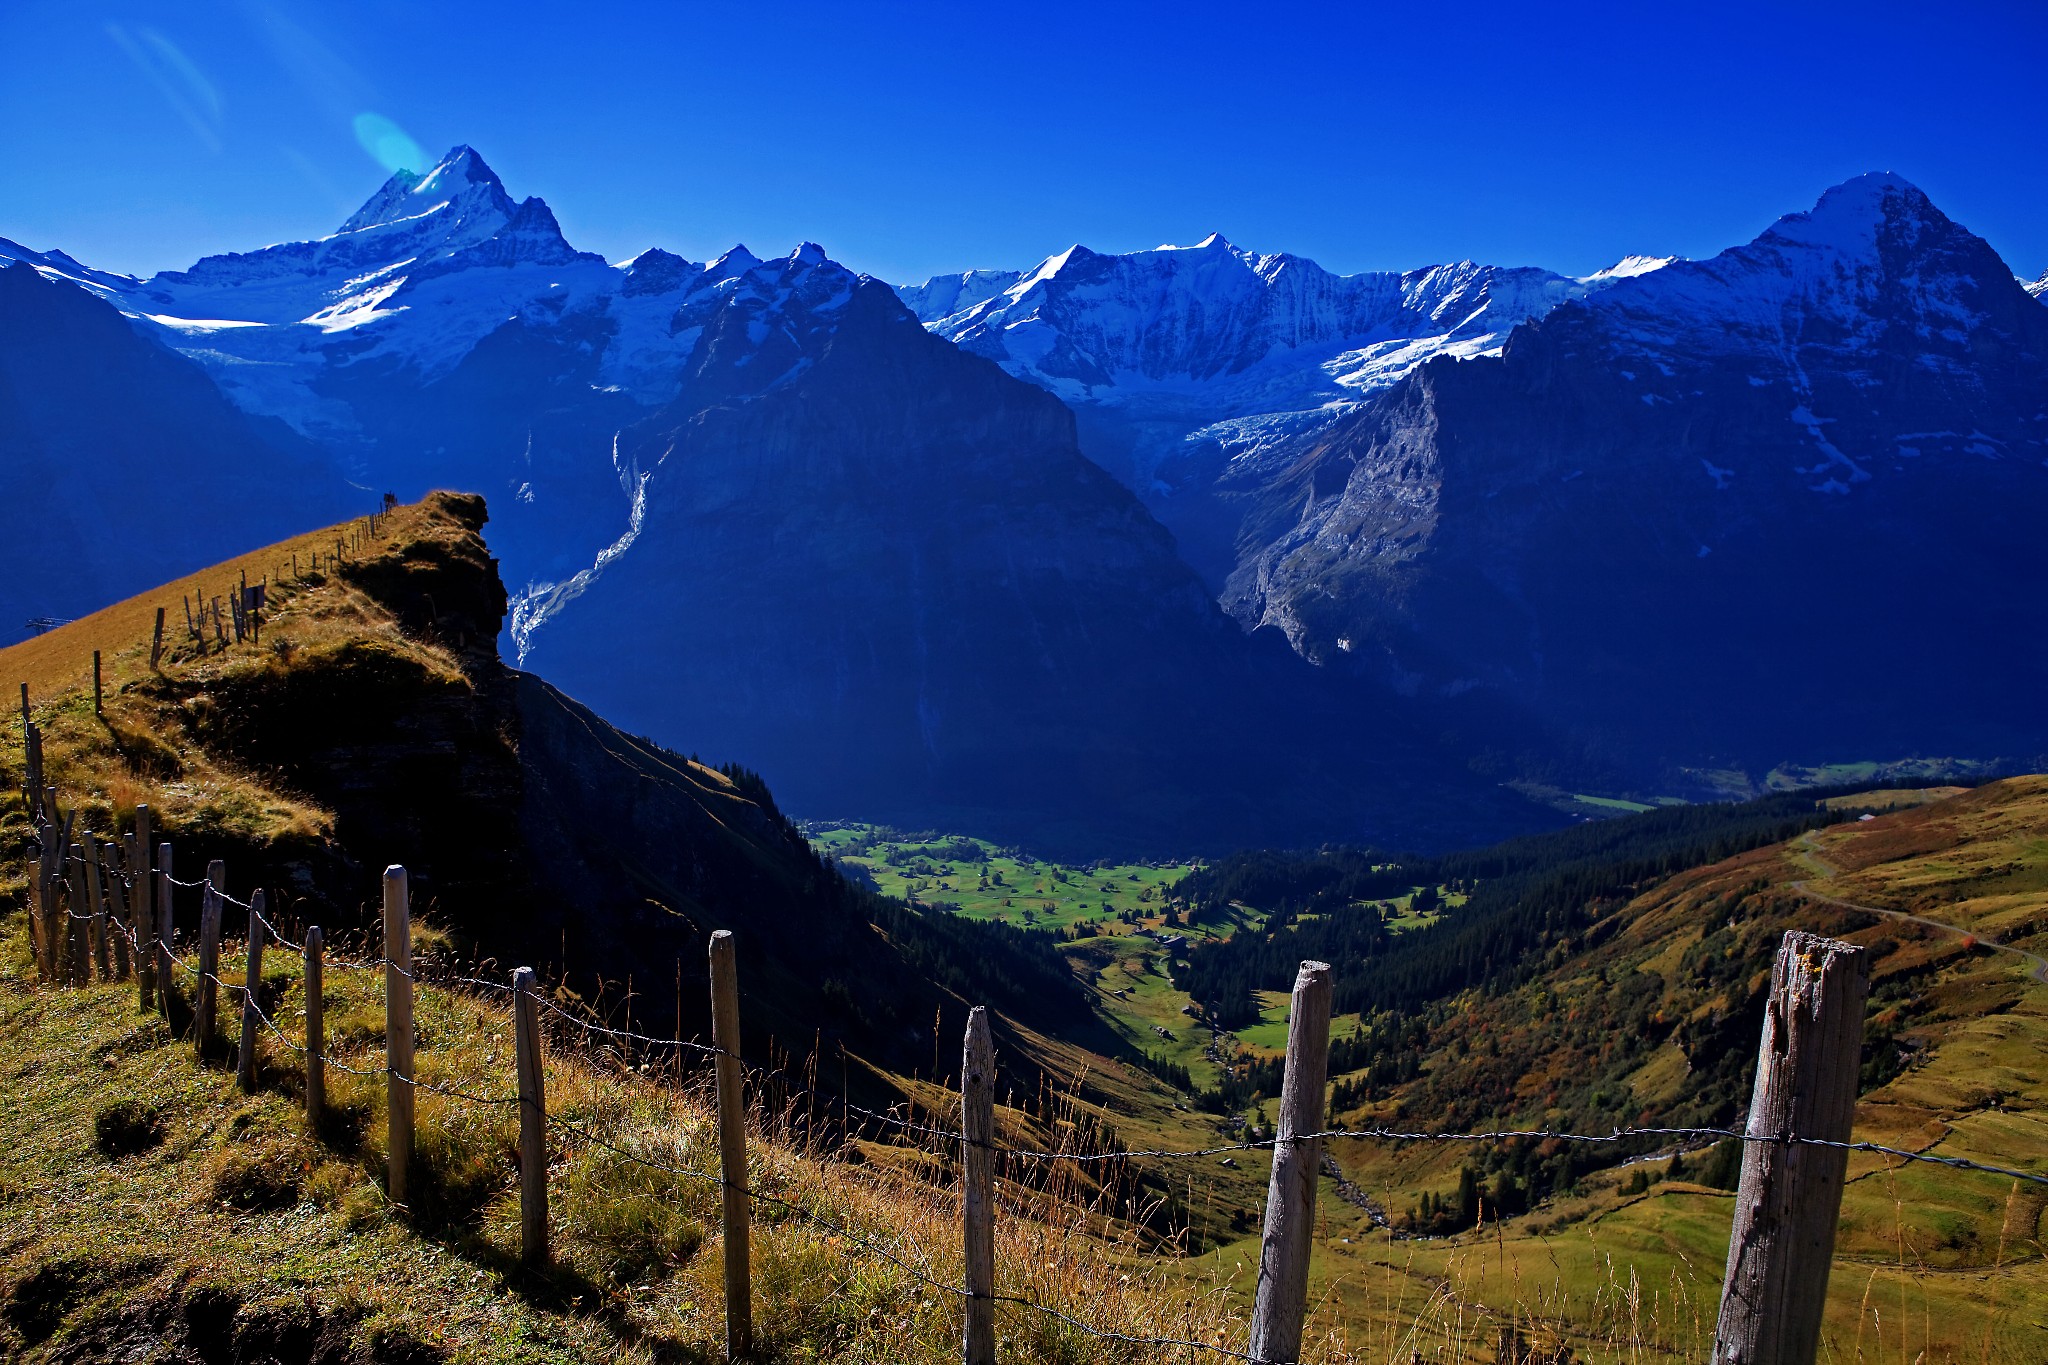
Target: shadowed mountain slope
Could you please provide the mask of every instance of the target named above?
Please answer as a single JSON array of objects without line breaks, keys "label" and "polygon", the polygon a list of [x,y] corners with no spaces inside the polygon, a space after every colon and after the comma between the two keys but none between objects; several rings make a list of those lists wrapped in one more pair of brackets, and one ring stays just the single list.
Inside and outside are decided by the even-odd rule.
[{"label": "shadowed mountain slope", "polygon": [[1421,692],[1490,690],[1645,769],[1715,758],[1760,770],[1779,762],[1951,752],[2024,761],[2048,747],[2035,689],[2048,655],[2016,622],[2044,589],[2037,530],[2048,508],[2048,317],[1992,251],[1896,176],[1865,176],[1829,192],[1811,213],[1791,215],[1749,245],[1626,280],[1515,330],[1500,358],[1429,364],[1356,415],[1256,497],[1246,543],[1263,545],[1233,575],[1225,602],[1244,623],[1276,625],[1310,658],[1351,661]]},{"label": "shadowed mountain slope", "polygon": [[0,266],[0,463],[10,482],[9,534],[0,557],[0,639],[13,639],[28,616],[71,618],[158,581],[213,563],[230,546],[257,543],[336,518],[369,498],[350,489],[309,444],[280,423],[251,417],[228,401],[201,367],[138,332],[116,309],[79,286],[45,278],[27,265]]}]

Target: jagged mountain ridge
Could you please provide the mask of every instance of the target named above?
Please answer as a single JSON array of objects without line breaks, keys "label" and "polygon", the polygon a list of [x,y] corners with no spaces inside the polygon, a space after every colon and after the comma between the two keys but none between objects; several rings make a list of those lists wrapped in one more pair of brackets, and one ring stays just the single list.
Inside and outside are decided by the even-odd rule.
[{"label": "jagged mountain ridge", "polygon": [[1627,281],[1515,329],[1499,358],[1427,365],[1342,423],[1254,499],[1257,549],[1233,575],[1224,600],[1243,623],[1279,626],[1309,657],[1356,662],[1419,691],[1494,689],[1573,731],[1648,760],[1677,764],[1690,755],[1768,764],[1789,755],[1960,752],[2030,759],[2048,746],[2028,684],[2048,658],[2007,626],[2043,588],[2033,529],[2048,510],[2048,318],[1989,248],[1896,175],[1868,175],[1831,190],[1810,213],[1788,215],[1749,244]]},{"label": "jagged mountain ridge", "polygon": [[[1931,357],[1944,372],[1909,375],[1951,419],[1903,420],[1912,384],[1859,382],[1854,342],[1885,296],[1848,290],[1786,333],[1784,299],[1827,282],[1798,276],[1804,247],[1790,236],[1758,255],[1754,273],[1714,274],[1731,263],[1634,260],[1585,280],[1464,264],[1382,277],[1337,277],[1297,258],[1242,253],[1223,241],[1116,258],[1072,250],[1030,272],[973,272],[898,291],[934,330],[1069,399],[1082,451],[1136,489],[1173,534],[1176,551],[1247,628],[1270,624],[1316,662],[1375,660],[1371,673],[1419,697],[1490,693],[1541,706],[1537,664],[1465,669],[1452,659],[1367,645],[1382,618],[1345,614],[1393,581],[1400,553],[1338,544],[1380,534],[1448,556],[1467,552],[1432,530],[1446,498],[1426,459],[1352,477],[1352,433],[1408,396],[1413,442],[1438,409],[1411,401],[1424,374],[1491,366],[1512,324],[1530,335],[1586,308],[1614,320],[1615,342],[1587,373],[1638,386],[1575,428],[1594,451],[1640,439],[1645,422],[1684,421],[1679,443],[1789,424],[1802,486],[1756,491],[1765,504],[1831,483],[1862,491],[1843,403],[1890,413],[1891,435],[1973,443],[1973,407],[2021,404],[2031,377],[1996,379],[1997,359],[1943,333],[1970,334],[1980,315],[1944,304],[1941,290],[1988,279],[1984,254],[1889,280],[1921,298],[1911,332],[1873,334],[1889,359]],[[750,513],[782,499],[839,498],[838,516],[903,517],[905,507],[817,483],[801,461],[749,471],[676,459],[746,403],[792,404],[827,350],[851,363],[820,302],[863,285],[813,246],[765,263],[741,248],[705,265],[654,249],[616,267],[570,247],[540,200],[515,201],[473,151],[458,147],[426,175],[396,175],[332,237],[226,256],[140,282],[0,241],[0,253],[117,304],[142,331],[198,361],[243,409],[285,417],[369,481],[409,490],[440,482],[486,490],[499,510],[492,541],[517,592],[512,646],[528,650],[612,592],[596,587],[651,550],[677,506],[656,495],[715,470]],[[1052,545],[1081,527],[1123,539],[1081,557],[1102,564],[1157,539],[1138,522],[1098,518],[1091,491],[1065,508],[1070,525],[1034,523]],[[1645,596],[1672,585],[1634,554],[1648,533],[1617,507],[1623,530],[1584,572],[1642,571]],[[1656,390],[1696,365],[1735,367],[1737,354],[1793,355],[1794,365],[1751,370],[1741,387]],[[901,433],[902,417],[867,409],[842,444],[870,463],[891,459],[875,433]],[[952,499],[939,440],[903,442],[931,458],[929,499]],[[1973,509],[1925,500],[1898,515],[1967,525]],[[810,545],[769,542],[775,561],[816,565]],[[911,353],[890,341],[871,360],[885,371]],[[1715,457],[1700,470],[1719,486],[1738,465]],[[645,588],[650,602],[692,590],[681,580]],[[793,313],[777,300],[815,287],[825,292]],[[856,464],[834,453],[821,461],[842,479]],[[1378,716],[1386,698],[1368,691],[1355,709]],[[1252,689],[1253,710],[1290,704]],[[1524,571],[1469,565],[1467,579]],[[1555,442],[1549,430],[1490,439]],[[1581,562],[1588,549],[1573,539],[1560,562]],[[1658,508],[1667,491],[1651,482],[1641,492]],[[1059,463],[1049,439],[1029,457]],[[1687,415],[1644,416],[1672,401]]]},{"label": "jagged mountain ridge", "polygon": [[1212,234],[1196,245],[1112,255],[1074,246],[1027,272],[973,271],[898,290],[931,330],[1062,397],[1082,415],[1084,449],[1127,482],[1178,535],[1198,568],[1218,587],[1231,564],[1230,528],[1217,526],[1219,485],[1262,476],[1274,455],[1327,428],[1362,401],[1436,355],[1477,356],[1498,350],[1511,326],[1630,275],[1658,268],[1664,260],[1637,258],[1578,280],[1537,268],[1506,268],[1465,261],[1413,270],[1339,276],[1298,255],[1249,253]]},{"label": "jagged mountain ridge", "polygon": [[928,333],[889,288],[805,248],[699,300],[684,313],[700,331],[678,399],[620,436],[617,458],[636,486],[634,532],[602,569],[522,602],[516,630],[534,666],[627,725],[710,736],[762,766],[801,809],[1001,831],[1045,846],[1148,847],[1370,826],[1396,839],[1528,818],[1374,707],[1385,695],[1332,686],[1272,644],[1236,632],[1136,498],[1077,449],[1072,414],[1054,398]]}]

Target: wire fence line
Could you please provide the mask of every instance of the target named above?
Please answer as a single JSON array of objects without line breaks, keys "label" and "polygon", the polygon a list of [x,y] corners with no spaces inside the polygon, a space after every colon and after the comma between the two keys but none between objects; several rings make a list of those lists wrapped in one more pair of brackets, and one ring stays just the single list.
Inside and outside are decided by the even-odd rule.
[{"label": "wire fence line", "polygon": [[[510,984],[487,976],[435,973],[383,956],[365,962],[331,961],[336,968],[386,972],[391,995],[397,996],[397,980],[405,981],[406,1027],[398,1034],[386,1031],[387,1064],[375,1069],[356,1068],[333,1060],[324,1046],[317,1054],[295,1039],[262,1006],[254,970],[262,944],[250,943],[251,978],[238,983],[185,960],[156,932],[147,941],[125,922],[117,900],[110,914],[104,901],[96,912],[85,915],[68,903],[61,908],[68,920],[87,924],[85,974],[91,975],[91,958],[97,952],[100,976],[106,977],[105,932],[114,929],[133,950],[138,965],[151,953],[156,961],[172,963],[197,985],[224,988],[240,999],[246,1012],[242,1050],[245,1071],[251,1058],[253,1019],[290,1051],[365,1080],[383,1078],[392,1089],[393,1110],[401,1093],[424,1091],[458,1103],[499,1109],[530,1106],[539,1111],[542,1127],[609,1151],[623,1159],[681,1178],[704,1182],[743,1197],[744,1204],[776,1209],[894,1264],[917,1281],[966,1302],[970,1317],[1000,1303],[1035,1312],[1099,1340],[1152,1349],[1202,1350],[1230,1359],[1271,1364],[1296,1358],[1295,1347],[1262,1355],[1255,1335],[1249,1351],[1194,1338],[1144,1335],[1097,1327],[1051,1305],[1020,1295],[995,1293],[991,1282],[974,1289],[971,1269],[967,1286],[948,1284],[906,1258],[909,1253],[850,1228],[795,1201],[769,1192],[746,1178],[744,1162],[737,1180],[725,1171],[716,1174],[651,1158],[569,1118],[547,1114],[525,1094],[491,1095],[419,1078],[408,1044],[401,1063],[394,1038],[410,1039],[410,990],[414,983],[512,997],[520,1027],[528,1027],[518,1010],[530,1001],[587,1039],[605,1038],[632,1048],[657,1048],[696,1053],[716,1061],[721,1072],[731,1063],[734,1075],[759,1087],[784,1086],[790,1097],[855,1115],[906,1136],[959,1146],[965,1173],[973,1170],[972,1151],[991,1152],[1010,1160],[1084,1165],[1211,1158],[1235,1153],[1269,1151],[1275,1160],[1274,1187],[1280,1189],[1280,1169],[1306,1146],[1340,1140],[1409,1143],[1496,1144],[1523,1140],[1615,1145],[1658,1139],[1737,1141],[1749,1152],[1805,1146],[1870,1154],[1901,1162],[1915,1162],[2048,1186],[2048,1175],[2001,1165],[1839,1137],[1811,1136],[1753,1115],[1737,1127],[1630,1126],[1603,1133],[1564,1131],[1548,1127],[1459,1132],[1412,1130],[1383,1127],[1350,1128],[1323,1126],[1326,1079],[1318,1068],[1314,1078],[1314,1120],[1289,1124],[1283,1113],[1281,1131],[1269,1137],[1186,1149],[1045,1150],[999,1142],[989,1122],[977,1134],[963,1104],[963,1127],[958,1129],[853,1104],[847,1096],[823,1093],[781,1067],[763,1067],[747,1062],[737,1051],[691,1038],[667,1037],[613,1027],[579,1015],[533,987],[530,973]],[[251,934],[306,953],[310,964],[317,949],[287,937],[266,912],[260,893],[245,901],[229,894],[210,879],[186,881],[157,872],[170,886],[201,890],[218,905],[232,904],[249,911]],[[108,883],[129,888],[128,903],[140,912],[139,879],[114,872]],[[203,960],[218,949],[218,915],[212,912],[205,921]],[[76,956],[79,935],[72,931],[68,954]],[[1293,1061],[1290,1051],[1288,1088],[1293,1089]],[[1261,1303],[1266,1278],[1262,1254]],[[719,1076],[722,1103],[727,1078]]]},{"label": "wire fence line", "polygon": [[[785,1068],[765,1068],[713,1044],[613,1028],[576,1015],[546,996],[535,992],[536,1003],[582,1033],[606,1036],[646,1046],[735,1058],[754,1081],[791,1086],[789,1096],[840,1109],[906,1133],[991,1150],[1016,1159],[1087,1164],[1147,1160],[1186,1160],[1274,1150],[1284,1145],[1335,1140],[1493,1144],[1511,1141],[1558,1141],[1616,1146],[1650,1138],[1812,1146],[1867,1154],[1997,1176],[2048,1186],[2048,1174],[1865,1141],[1843,1141],[1786,1133],[1758,1133],[1734,1126],[1625,1126],[1602,1133],[1584,1133],[1545,1127],[1455,1132],[1386,1128],[1335,1128],[1185,1149],[1122,1149],[1099,1152],[1033,1149],[1001,1143],[851,1103],[846,1097],[791,1083],[797,1078]],[[387,958],[358,961],[324,958],[325,966],[366,971],[393,969],[415,984],[470,987],[510,996],[516,989],[508,983],[475,976],[431,976],[412,971]],[[278,944],[303,953],[306,945],[283,934],[261,911],[220,891],[221,899],[250,909]],[[257,1015],[287,1047],[304,1054],[260,1008]],[[119,930],[140,953],[144,949],[132,930],[108,915],[105,925]],[[212,976],[216,984],[241,996],[246,985]],[[66,908],[62,910],[71,920],[93,922],[100,918]],[[196,979],[201,973],[172,953],[169,959]],[[177,885],[207,889],[208,881],[185,882],[170,878]],[[401,1076],[406,1083],[432,1090],[430,1085]],[[501,1098],[481,1101],[496,1104],[517,1102]]]},{"label": "wire fence line", "polygon": [[[774,1209],[889,1262],[924,1286],[959,1299],[1015,1306],[1037,1312],[1091,1337],[1120,1344],[1156,1348],[1198,1349],[1255,1365],[1279,1365],[1214,1342],[1134,1334],[1095,1326],[1052,1306],[1018,1294],[978,1294],[938,1278],[889,1245],[824,1216],[798,1202],[723,1175],[656,1160],[613,1141],[583,1124],[555,1114],[544,1116],[548,1127],[649,1169],[743,1194],[750,1203]],[[325,1050],[320,1055],[321,1065],[364,1079],[387,1078],[413,1088],[465,1103],[496,1108],[522,1104],[521,1096],[489,1096],[424,1080],[391,1067],[364,1069],[341,1063]],[[195,983],[208,982],[239,997],[250,1012],[284,1048],[301,1056],[311,1055],[308,1048],[291,1037],[273,1016],[264,1010],[247,983],[227,980],[190,962],[164,944],[164,956]],[[107,917],[102,926],[123,934],[138,955],[157,946],[154,938],[148,944],[117,917]],[[513,988],[481,978],[451,978],[456,982],[509,991]],[[260,911],[251,912],[283,944],[290,943]],[[573,1026],[587,1023],[537,996]],[[68,918],[92,922],[100,917],[79,914],[65,907]],[[630,1035],[654,1044],[689,1042]],[[596,1031],[616,1034],[625,1032],[599,1026]],[[863,1109],[871,1117],[894,1118]],[[184,883],[204,887],[211,883]]]}]

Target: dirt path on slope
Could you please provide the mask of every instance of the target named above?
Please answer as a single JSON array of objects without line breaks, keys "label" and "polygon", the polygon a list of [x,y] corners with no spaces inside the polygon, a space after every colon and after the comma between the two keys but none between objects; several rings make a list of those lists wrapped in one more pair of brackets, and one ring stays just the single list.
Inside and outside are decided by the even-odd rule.
[{"label": "dirt path on slope", "polygon": [[[2031,966],[2030,979],[2048,987],[2048,958],[2002,943],[1976,931],[1905,912],[1859,904],[1813,888],[1805,878],[1787,883],[1791,889],[1807,897],[1836,908],[1912,923],[1971,939],[1977,944],[2020,958]],[[1803,851],[1798,855],[1811,865],[1823,879],[1833,880],[1840,871],[1825,859],[1815,843],[1815,832],[1808,832],[1797,841]]]}]

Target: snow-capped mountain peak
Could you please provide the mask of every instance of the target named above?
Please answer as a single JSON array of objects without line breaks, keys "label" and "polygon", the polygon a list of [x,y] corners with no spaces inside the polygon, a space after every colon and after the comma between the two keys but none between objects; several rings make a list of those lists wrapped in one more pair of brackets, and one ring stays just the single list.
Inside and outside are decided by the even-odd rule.
[{"label": "snow-capped mountain peak", "polygon": [[424,174],[403,169],[393,174],[368,201],[339,228],[337,236],[442,213],[454,218],[480,216],[496,218],[500,224],[511,216],[515,206],[496,173],[467,145],[458,145]]},{"label": "snow-capped mountain peak", "polygon": [[1661,257],[1641,255],[1631,255],[1591,275],[1578,278],[1582,284],[1597,285],[1647,274],[1670,265],[1680,259],[1675,256]]},{"label": "snow-capped mountain peak", "polygon": [[2004,277],[1989,246],[1945,216],[1917,187],[1893,172],[1863,174],[1825,191],[1811,210],[1785,215],[1751,241],[1702,260],[1677,262],[1615,281],[1585,304],[1621,321],[1608,329],[1655,369],[1660,357],[1745,352],[1782,356],[1788,374],[1799,368],[1790,359],[1795,346],[1821,347],[1847,358],[1872,351],[1889,329],[1903,328],[1920,338],[1918,363],[1925,368],[1968,367],[1969,337],[2005,305],[1987,293],[1988,282]]}]

